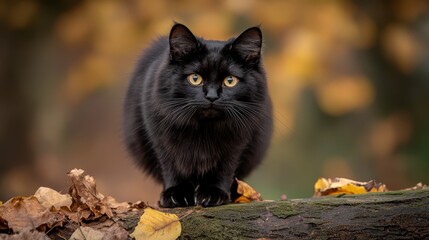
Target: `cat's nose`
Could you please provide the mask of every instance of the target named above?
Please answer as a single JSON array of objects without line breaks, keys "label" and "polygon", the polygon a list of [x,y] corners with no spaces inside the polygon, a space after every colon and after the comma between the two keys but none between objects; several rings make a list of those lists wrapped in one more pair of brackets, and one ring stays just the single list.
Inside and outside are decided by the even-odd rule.
[{"label": "cat's nose", "polygon": [[213,102],[219,98],[219,96],[216,90],[216,89],[213,88],[209,88],[205,97],[212,102]]}]

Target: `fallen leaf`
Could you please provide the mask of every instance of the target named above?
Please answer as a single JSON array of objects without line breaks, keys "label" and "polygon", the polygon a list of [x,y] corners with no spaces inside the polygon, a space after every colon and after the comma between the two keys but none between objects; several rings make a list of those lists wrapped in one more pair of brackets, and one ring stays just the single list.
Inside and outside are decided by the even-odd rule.
[{"label": "fallen leaf", "polygon": [[23,231],[16,234],[6,235],[0,234],[0,239],[15,240],[30,239],[44,240],[48,240],[52,239],[48,237],[45,233],[37,231],[33,231],[29,229],[27,229]]},{"label": "fallen leaf", "polygon": [[249,185],[243,181],[236,179],[235,179],[237,183],[237,191],[238,197],[234,199],[234,203],[246,203],[254,201],[262,201],[262,199],[261,194]]},{"label": "fallen leaf", "polygon": [[34,195],[37,198],[41,205],[45,207],[45,208],[49,208],[53,206],[57,209],[59,209],[62,207],[66,207],[70,208],[70,207],[72,203],[72,199],[70,195],[68,194],[61,194],[58,192],[52,189],[45,187],[40,187],[36,192]]},{"label": "fallen leaf", "polygon": [[140,220],[133,233],[129,235],[137,240],[148,240],[163,239],[167,240],[172,239],[176,239],[180,236],[181,232],[181,224],[177,215],[173,214],[165,213],[155,210],[151,208],[146,208],[143,215],[140,218]]},{"label": "fallen leaf", "polygon": [[366,182],[360,182],[344,178],[319,178],[314,187],[315,188],[315,192],[314,196],[339,195],[337,194],[362,194],[370,192],[383,192],[387,191],[386,186],[381,183],[377,183],[373,180]]},{"label": "fallen leaf", "polygon": [[403,189],[401,190],[414,190],[427,189],[428,187],[427,185],[423,184],[420,182],[418,183],[414,186],[409,188]]},{"label": "fallen leaf", "polygon": [[72,169],[67,175],[71,178],[72,184],[69,191],[72,201],[72,203],[69,209],[61,207],[61,212],[74,222],[78,222],[81,220],[93,220],[105,215],[110,218],[113,217],[113,213],[122,214],[130,211],[144,208],[146,205],[142,202],[137,202],[133,204],[126,202],[119,202],[114,198],[110,196],[105,196],[99,192],[98,192],[94,178],[88,175],[84,176],[84,170],[80,169]]},{"label": "fallen leaf", "polygon": [[113,224],[113,225],[106,229],[103,230],[108,234],[106,235],[110,237],[107,239],[128,239],[129,234],[120,224],[116,223]]},{"label": "fallen leaf", "polygon": [[68,219],[76,223],[80,223],[82,219],[83,220],[87,220],[90,219],[90,216],[93,215],[92,211],[88,209],[80,210],[82,209],[77,209],[76,211],[72,211],[68,208],[64,207],[62,207],[59,212],[66,216],[67,216]]},{"label": "fallen leaf", "polygon": [[114,198],[110,196],[107,196],[102,200],[103,204],[104,204],[111,208],[114,212],[119,213],[123,213],[129,211],[131,208],[131,204],[126,202],[117,202]]},{"label": "fallen leaf", "polygon": [[247,203],[251,202],[251,200],[243,196],[240,196],[234,200],[234,203]]},{"label": "fallen leaf", "polygon": [[94,240],[100,240],[104,238],[106,238],[105,233],[102,232],[102,231],[89,227],[83,227],[81,226],[75,230],[69,239],[72,240],[85,240],[89,239]]},{"label": "fallen leaf", "polygon": [[94,240],[101,239],[105,240],[116,239],[128,239],[128,232],[118,223],[111,220],[107,220],[103,222],[91,223],[91,226],[86,226],[77,228],[69,239],[73,240],[89,239]]},{"label": "fallen leaf", "polygon": [[95,181],[92,177],[87,175],[83,176],[84,171],[80,169],[72,169],[67,175],[71,178],[72,182],[72,186],[70,187],[69,194],[71,195],[73,202],[71,206],[71,210],[76,213],[78,210],[83,211],[89,208],[94,215],[94,219],[100,217],[105,214],[109,217],[113,216],[112,210],[105,201],[103,203],[104,196],[97,191]]},{"label": "fallen leaf", "polygon": [[56,212],[52,212],[50,208],[46,208],[40,204],[36,197],[32,196],[30,197],[17,197],[13,198],[0,207],[0,215],[2,219],[6,221],[9,228],[16,232],[20,232],[26,229],[34,229],[39,228],[44,226],[51,227],[64,220],[64,216]]},{"label": "fallen leaf", "polygon": [[147,207],[147,203],[146,205],[143,201],[138,201],[136,202],[131,204],[131,208],[136,209],[143,209]]}]

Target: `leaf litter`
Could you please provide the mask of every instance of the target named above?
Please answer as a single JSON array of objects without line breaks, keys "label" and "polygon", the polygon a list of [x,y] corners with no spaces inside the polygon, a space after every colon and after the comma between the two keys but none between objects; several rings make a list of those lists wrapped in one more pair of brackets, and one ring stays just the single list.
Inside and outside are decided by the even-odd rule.
[{"label": "leaf litter", "polygon": [[[180,220],[192,213],[192,210],[180,218],[174,214],[161,212],[147,206],[144,202],[140,201],[134,203],[118,202],[111,196],[105,196],[97,190],[96,182],[93,177],[84,174],[84,169],[74,169],[66,174],[72,180],[68,193],[60,193],[50,188],[40,187],[33,196],[25,197],[15,197],[4,203],[0,203],[0,239],[26,238],[49,239],[49,237],[58,238],[64,238],[64,236],[57,235],[61,226],[68,229],[70,239],[126,239],[131,236],[137,239],[175,239],[180,236],[181,230]],[[244,203],[262,200],[261,195],[246,183],[236,178],[233,202],[238,203]],[[145,209],[136,228],[130,236],[125,229],[131,229],[121,225],[118,219],[130,212],[138,213]]]},{"label": "leaf litter", "polygon": [[140,201],[135,203],[121,202],[117,202],[112,196],[105,196],[97,190],[95,181],[91,176],[85,175],[83,170],[79,169],[73,169],[67,174],[70,178],[72,183],[67,194],[63,194],[49,188],[44,187],[40,187],[33,196],[27,197],[15,197],[4,203],[0,204],[0,239],[35,239],[64,238],[64,236],[58,236],[52,233],[59,227],[72,225],[73,230],[70,234],[73,239],[128,239],[128,232],[118,223],[113,220],[120,215],[132,211],[139,211],[148,206]]}]

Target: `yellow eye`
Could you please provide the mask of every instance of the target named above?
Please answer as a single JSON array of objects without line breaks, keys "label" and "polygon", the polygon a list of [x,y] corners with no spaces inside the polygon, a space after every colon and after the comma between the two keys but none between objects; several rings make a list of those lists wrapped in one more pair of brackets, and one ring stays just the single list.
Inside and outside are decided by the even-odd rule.
[{"label": "yellow eye", "polygon": [[187,79],[190,84],[194,86],[196,86],[201,85],[203,80],[201,76],[198,74],[193,73],[193,74],[188,75]]},{"label": "yellow eye", "polygon": [[228,87],[233,87],[238,83],[238,79],[236,77],[232,76],[227,76],[224,80],[224,85]]}]

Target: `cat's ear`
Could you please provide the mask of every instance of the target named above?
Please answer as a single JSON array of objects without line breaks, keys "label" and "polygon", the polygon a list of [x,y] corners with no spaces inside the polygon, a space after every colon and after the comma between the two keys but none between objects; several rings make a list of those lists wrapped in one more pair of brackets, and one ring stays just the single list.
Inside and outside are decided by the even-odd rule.
[{"label": "cat's ear", "polygon": [[231,46],[232,50],[237,53],[240,58],[248,63],[255,64],[259,62],[261,54],[262,40],[262,33],[259,27],[253,27],[246,30],[236,38],[233,42]]},{"label": "cat's ear", "polygon": [[170,54],[172,60],[178,60],[178,61],[182,60],[188,56],[195,51],[198,46],[197,40],[191,31],[185,26],[181,24],[176,23],[172,28],[169,36]]}]

